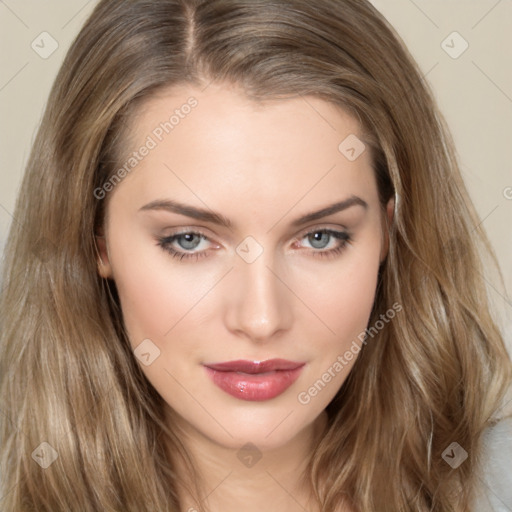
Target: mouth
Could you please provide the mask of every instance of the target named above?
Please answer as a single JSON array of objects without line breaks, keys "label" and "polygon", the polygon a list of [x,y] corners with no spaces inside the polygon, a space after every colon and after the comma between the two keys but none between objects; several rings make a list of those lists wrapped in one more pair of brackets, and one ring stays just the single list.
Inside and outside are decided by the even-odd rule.
[{"label": "mouth", "polygon": [[248,401],[262,401],[269,400],[278,396],[291,386],[299,376],[305,364],[301,362],[295,362],[282,359],[272,359],[263,361],[238,360],[204,365],[207,374],[218,387],[235,398]]}]

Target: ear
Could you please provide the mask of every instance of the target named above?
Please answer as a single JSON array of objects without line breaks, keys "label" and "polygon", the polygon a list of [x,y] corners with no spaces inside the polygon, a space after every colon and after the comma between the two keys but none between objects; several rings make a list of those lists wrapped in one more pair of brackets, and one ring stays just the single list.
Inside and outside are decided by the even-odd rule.
[{"label": "ear", "polygon": [[108,248],[106,239],[103,233],[96,235],[95,239],[97,248],[97,266],[99,275],[104,278],[112,278],[112,269],[108,252]]},{"label": "ear", "polygon": [[382,246],[380,258],[381,263],[386,259],[389,249],[389,229],[393,222],[394,218],[394,213],[395,201],[393,196],[388,202],[386,206],[386,210],[385,214],[382,219]]}]

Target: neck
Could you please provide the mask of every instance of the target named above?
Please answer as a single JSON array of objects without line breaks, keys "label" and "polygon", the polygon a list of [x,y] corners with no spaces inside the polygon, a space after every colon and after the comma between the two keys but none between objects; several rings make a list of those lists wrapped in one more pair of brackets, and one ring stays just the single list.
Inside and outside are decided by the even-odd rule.
[{"label": "neck", "polygon": [[[172,415],[173,430],[180,432],[180,439],[186,450],[192,456],[198,480],[186,479],[180,487],[181,512],[238,512],[242,509],[246,512],[254,512],[264,510],[280,510],[284,512],[295,512],[307,510],[311,512],[318,512],[321,508],[315,501],[309,479],[306,472],[309,461],[315,447],[327,424],[327,415],[324,411],[314,422],[284,445],[261,452],[256,446],[249,443],[240,448],[225,447],[206,437],[188,425],[175,425],[183,421]],[[193,497],[188,489],[194,489],[195,482],[200,482],[202,494],[199,498]],[[187,474],[184,466],[174,456],[173,460],[179,475]]]}]

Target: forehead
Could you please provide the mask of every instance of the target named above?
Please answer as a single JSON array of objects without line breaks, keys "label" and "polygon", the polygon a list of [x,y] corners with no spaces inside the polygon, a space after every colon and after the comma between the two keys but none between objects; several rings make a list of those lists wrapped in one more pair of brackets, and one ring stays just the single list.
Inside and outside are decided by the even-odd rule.
[{"label": "forehead", "polygon": [[[357,120],[345,110],[338,106],[317,97],[300,95],[293,98],[264,100],[256,101],[247,97],[239,87],[229,84],[221,84],[213,83],[202,90],[190,85],[182,85],[164,89],[146,99],[134,112],[130,133],[140,139],[149,134],[159,143],[171,137],[176,143],[180,142],[193,131],[201,141],[203,146],[210,142],[222,152],[227,145],[232,150],[243,144],[246,151],[251,139],[260,142],[268,142],[263,148],[253,144],[253,154],[263,150],[268,154],[280,140],[311,150],[311,143],[320,137],[326,142],[323,146],[329,145],[337,151],[340,138],[352,134],[363,140],[362,128]],[[314,151],[308,151],[314,157]]]},{"label": "forehead", "polygon": [[227,85],[211,84],[204,90],[189,86],[169,88],[147,99],[138,109],[128,127],[130,138],[127,156],[138,151],[140,160],[114,192],[129,194],[139,202],[170,197],[198,204],[198,199],[215,209],[223,210],[226,205],[246,204],[247,208],[256,204],[283,208],[290,207],[306,196],[311,206],[355,194],[376,194],[369,148],[365,143],[360,124],[355,118],[337,106],[312,96],[301,96],[290,99],[256,102],[248,98],[237,88]]}]

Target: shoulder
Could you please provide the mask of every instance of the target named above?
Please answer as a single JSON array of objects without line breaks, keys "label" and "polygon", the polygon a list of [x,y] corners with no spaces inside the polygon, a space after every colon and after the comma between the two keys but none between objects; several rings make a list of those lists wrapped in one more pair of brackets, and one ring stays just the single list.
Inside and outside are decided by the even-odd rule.
[{"label": "shoulder", "polygon": [[512,416],[500,420],[494,425],[488,428],[484,435],[483,443],[482,464],[479,477],[479,484],[475,492],[476,500],[474,512],[512,512]]}]

